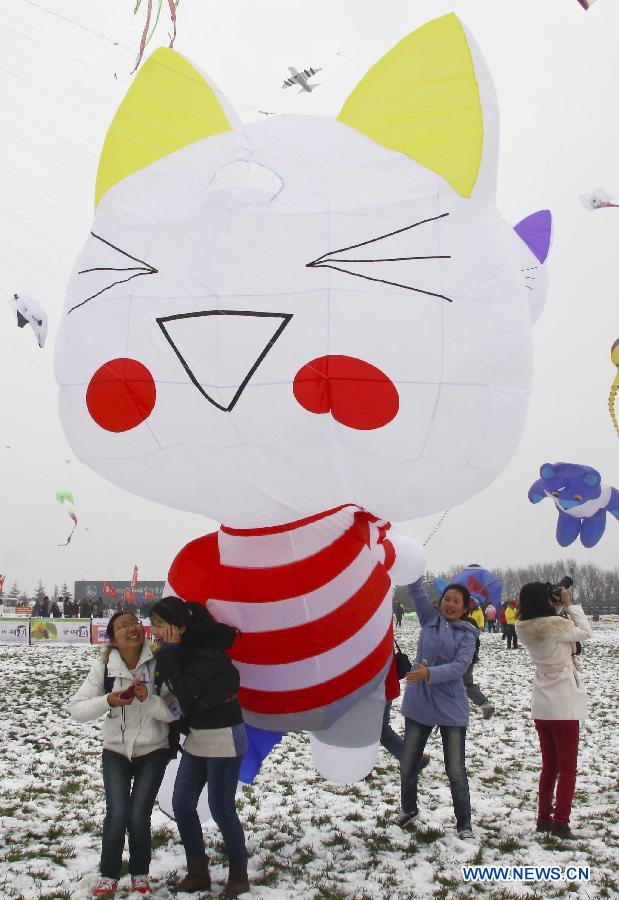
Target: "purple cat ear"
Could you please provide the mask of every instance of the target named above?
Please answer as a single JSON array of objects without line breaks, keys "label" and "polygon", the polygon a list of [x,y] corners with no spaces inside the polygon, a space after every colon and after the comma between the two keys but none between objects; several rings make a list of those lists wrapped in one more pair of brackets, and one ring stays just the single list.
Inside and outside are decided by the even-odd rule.
[{"label": "purple cat ear", "polygon": [[550,210],[540,210],[521,220],[518,224],[514,226],[514,230],[529,248],[536,257],[540,263],[544,263],[547,257],[550,245],[552,230],[552,216]]}]

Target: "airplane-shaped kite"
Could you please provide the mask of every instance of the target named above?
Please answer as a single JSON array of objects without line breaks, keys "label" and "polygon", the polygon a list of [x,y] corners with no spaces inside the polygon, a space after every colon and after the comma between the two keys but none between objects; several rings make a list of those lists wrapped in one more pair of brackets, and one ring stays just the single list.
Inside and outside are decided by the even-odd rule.
[{"label": "airplane-shaped kite", "polygon": [[291,77],[284,80],[282,87],[285,89],[298,83],[301,89],[300,92],[310,92],[315,89],[318,85],[312,85],[308,84],[308,79],[319,72],[321,68],[312,68],[306,69],[299,73],[295,67],[289,67],[289,72],[291,73]]},{"label": "airplane-shaped kite", "polygon": [[593,4],[597,0],[578,0],[579,4],[586,10],[588,10]]}]

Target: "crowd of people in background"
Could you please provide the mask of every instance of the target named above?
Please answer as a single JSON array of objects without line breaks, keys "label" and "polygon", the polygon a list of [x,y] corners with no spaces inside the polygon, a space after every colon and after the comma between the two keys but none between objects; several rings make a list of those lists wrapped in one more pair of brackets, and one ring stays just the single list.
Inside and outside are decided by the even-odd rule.
[{"label": "crowd of people in background", "polygon": [[33,601],[31,612],[31,616],[39,618],[81,618],[106,619],[120,612],[135,613],[143,618],[148,618],[154,602],[146,600],[136,603],[131,601],[118,599],[104,599],[100,596],[96,598],[83,598],[79,601],[72,598],[68,595],[50,598],[46,595]]}]

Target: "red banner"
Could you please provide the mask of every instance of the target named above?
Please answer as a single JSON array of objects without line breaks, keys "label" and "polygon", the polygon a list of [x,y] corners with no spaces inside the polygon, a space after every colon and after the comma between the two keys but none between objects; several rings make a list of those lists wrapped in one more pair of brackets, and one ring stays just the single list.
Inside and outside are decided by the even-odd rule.
[{"label": "red banner", "polygon": [[124,590],[124,597],[125,601],[131,602],[135,603],[136,598],[136,594],[132,591],[126,588]]},{"label": "red banner", "polygon": [[137,587],[138,577],[138,569],[137,564],[135,567],[134,565],[133,573],[131,581],[131,588],[133,591]]},{"label": "red banner", "polygon": [[117,598],[118,594],[117,590],[113,587],[104,582],[103,588],[103,592],[105,595],[110,596],[115,599]]},{"label": "red banner", "polygon": [[152,600],[156,597],[155,596],[154,592],[149,589],[145,589],[144,592],[144,596],[145,600]]}]

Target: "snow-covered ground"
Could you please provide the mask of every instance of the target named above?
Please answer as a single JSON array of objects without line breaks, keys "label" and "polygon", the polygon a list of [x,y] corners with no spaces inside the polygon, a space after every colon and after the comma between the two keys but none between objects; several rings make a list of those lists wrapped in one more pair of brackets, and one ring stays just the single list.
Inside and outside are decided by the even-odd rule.
[{"label": "snow-covered ground", "polygon": [[[498,635],[484,635],[476,679],[498,707],[496,717],[486,722],[473,711],[468,734],[467,764],[470,777],[475,841],[461,842],[455,834],[451,803],[438,737],[431,738],[432,762],[423,774],[420,792],[421,822],[406,832],[391,823],[398,809],[398,770],[392,758],[382,749],[373,780],[342,788],[325,782],[311,770],[307,738],[291,735],[270,757],[254,786],[242,788],[239,803],[250,850],[251,896],[258,898],[455,898],[485,894],[497,899],[522,896],[542,898],[564,894],[581,897],[619,897],[619,622],[598,623],[581,659],[592,712],[582,732],[579,774],[571,827],[583,835],[573,846],[534,833],[538,757],[537,740],[528,707],[532,670],[526,651],[508,652]],[[80,725],[67,718],[67,699],[80,682],[98,649],[38,645],[30,647],[0,647],[2,710],[0,714],[0,898],[87,898],[96,873],[104,805],[100,769],[99,724]],[[511,865],[590,865],[593,880],[588,884],[463,884],[461,866],[466,862]],[[158,897],[172,897],[184,860],[175,825],[156,808],[153,819],[154,855],[151,869]],[[220,892],[226,870],[222,845],[212,821],[204,828],[213,863],[214,893]],[[415,621],[407,618],[397,636],[404,649],[412,652],[418,631]],[[404,725],[395,703],[393,719],[396,729]],[[128,878],[122,879],[119,896],[128,896]]]}]

